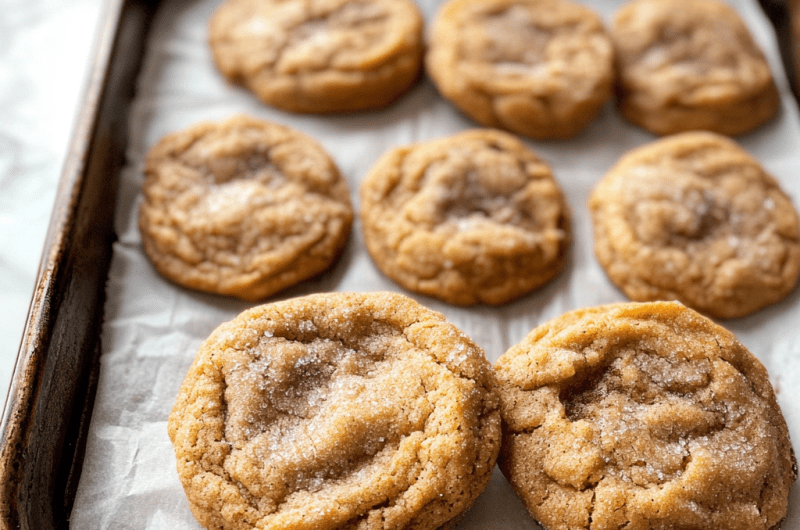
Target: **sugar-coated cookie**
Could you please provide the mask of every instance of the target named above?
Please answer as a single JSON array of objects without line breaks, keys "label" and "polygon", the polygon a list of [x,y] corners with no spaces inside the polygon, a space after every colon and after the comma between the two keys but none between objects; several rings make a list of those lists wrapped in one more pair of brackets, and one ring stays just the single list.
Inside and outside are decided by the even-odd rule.
[{"label": "sugar-coated cookie", "polygon": [[139,213],[139,226],[146,255],[163,276],[185,287],[250,300],[262,299],[325,270],[338,258],[349,236],[353,215],[348,189],[334,162],[318,143],[304,134],[281,125],[238,115],[221,123],[201,123],[163,137],[147,154],[143,198]]},{"label": "sugar-coated cookie", "polygon": [[182,385],[169,420],[169,435],[175,449],[178,472],[194,515],[205,528],[226,530],[435,529],[452,524],[472,503],[490,479],[500,444],[500,418],[491,367],[478,346],[439,314],[397,293],[328,293],[283,301],[250,309],[214,331],[200,349]]},{"label": "sugar-coated cookie", "polygon": [[209,42],[217,68],[231,82],[243,85],[265,103],[283,110],[302,113],[326,113],[379,108],[391,103],[408,90],[419,77],[422,67],[423,37],[423,19],[415,2],[407,0],[226,0],[212,16],[209,26]]},{"label": "sugar-coated cookie", "polygon": [[426,56],[426,69],[442,95],[467,115],[484,126],[501,128],[532,138],[566,138],[576,135],[593,119],[610,96],[613,82],[613,47],[599,16],[586,7],[568,0],[451,0],[442,5],[432,24],[429,49]]},{"label": "sugar-coated cookie", "polygon": [[779,94],[764,56],[738,13],[722,0],[635,0],[620,8],[610,29],[617,54],[619,107],[629,121],[659,135],[695,130],[707,130],[729,135],[736,135],[752,130],[769,120],[779,108]]},{"label": "sugar-coated cookie", "polygon": [[471,130],[454,136],[390,150],[377,161],[362,183],[360,191],[362,228],[367,249],[380,270],[405,288],[460,305],[481,303],[500,304],[521,296],[549,281],[563,269],[567,259],[570,240],[570,221],[568,208],[548,165],[511,134],[495,130]]},{"label": "sugar-coated cookie", "polygon": [[617,304],[573,311],[541,325],[497,360],[495,367],[503,419],[503,439],[499,466],[536,520],[547,530],[628,529],[776,530],[786,514],[790,489],[797,475],[796,464],[787,429],[764,366],[727,330],[676,302]]},{"label": "sugar-coated cookie", "polygon": [[695,309],[716,317],[729,318],[743,316],[784,298],[795,287],[800,271],[800,232],[797,212],[777,181],[753,158],[733,141],[716,133],[694,132],[667,137],[629,152],[611,169],[593,190],[589,203],[594,226],[595,254],[611,280],[632,300],[678,300]]}]

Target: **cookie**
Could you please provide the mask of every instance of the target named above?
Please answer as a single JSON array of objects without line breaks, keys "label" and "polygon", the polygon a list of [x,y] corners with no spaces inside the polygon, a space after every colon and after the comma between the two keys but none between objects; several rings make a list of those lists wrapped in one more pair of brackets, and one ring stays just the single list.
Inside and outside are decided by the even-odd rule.
[{"label": "cookie", "polygon": [[584,6],[564,0],[451,0],[442,5],[432,24],[429,49],[426,56],[426,70],[442,95],[475,121],[485,126],[501,128],[532,138],[542,139],[571,137],[583,130],[610,97],[613,83],[613,47],[599,16]]},{"label": "cookie", "polygon": [[178,472],[194,515],[204,527],[218,529],[434,529],[453,522],[487,485],[500,447],[500,418],[491,369],[480,347],[438,314],[397,293],[328,293],[283,301],[250,309],[214,331],[200,349],[180,389],[167,426],[176,454]]},{"label": "cookie", "polygon": [[754,159],[729,138],[709,132],[692,132],[668,137],[636,149],[623,156],[594,189],[589,201],[594,230],[596,256],[613,283],[634,301],[678,300],[695,309],[719,318],[730,318],[743,316],[782,299],[795,287],[800,269],[800,244],[797,212],[777,181]]},{"label": "cookie", "polygon": [[300,113],[325,113],[362,110],[383,107],[397,99],[415,83],[422,71],[423,19],[416,4],[410,0],[227,0],[214,13],[209,24],[209,43],[217,69],[232,83],[243,85],[265,103],[283,110]]},{"label": "cookie", "polygon": [[547,165],[513,136],[496,130],[472,130],[451,137],[389,150],[373,167],[362,183],[360,191],[362,228],[366,246],[374,262],[382,272],[405,288],[459,305],[504,303],[541,286],[560,272],[566,263],[570,238],[570,220],[566,203]]},{"label": "cookie", "polygon": [[796,477],[796,464],[787,429],[764,366],[727,330],[676,302],[618,304],[574,311],[543,324],[498,359],[494,366],[503,418],[503,438],[499,466],[536,520],[547,530],[612,529],[640,530],[663,529],[753,530],[776,529],[787,512],[789,490]]},{"label": "cookie", "polygon": [[722,0],[634,0],[621,8],[616,15],[611,30],[617,56],[619,107],[629,121],[659,135],[663,135],[693,130],[707,130],[729,135],[738,135],[758,127],[773,117],[779,107],[779,94],[764,56],[737,12]]},{"label": "cookie", "polygon": [[147,154],[144,171],[143,199],[139,212],[139,226],[145,253],[161,275],[178,284],[193,289],[250,300],[260,300],[325,270],[338,258],[348,238],[353,217],[348,188],[332,159],[312,138],[284,126],[243,116],[238,116],[220,123],[202,123],[164,137]]}]

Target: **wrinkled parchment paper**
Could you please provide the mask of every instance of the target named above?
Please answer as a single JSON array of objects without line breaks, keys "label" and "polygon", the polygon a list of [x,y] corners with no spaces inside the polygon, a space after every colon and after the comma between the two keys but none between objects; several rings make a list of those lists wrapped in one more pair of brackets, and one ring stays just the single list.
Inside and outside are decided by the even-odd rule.
[{"label": "wrinkled parchment paper", "polygon": [[[250,304],[189,291],[163,280],[144,257],[136,222],[144,154],[161,136],[203,120],[223,119],[240,112],[289,125],[316,137],[333,156],[348,181],[356,209],[358,184],[374,161],[390,147],[445,136],[476,126],[442,99],[425,79],[389,109],[343,116],[296,116],[268,108],[242,89],[229,86],[214,70],[205,40],[207,19],[220,0],[165,0],[157,15],[132,109],[130,140],[119,195],[116,223],[118,238],[108,279],[100,379],[82,474],[70,526],[81,529],[200,529],[191,514],[176,473],[174,455],[166,432],[167,418],[180,385],[199,345],[217,325],[234,317]],[[501,307],[456,308],[430,298],[405,292],[421,303],[439,311],[481,345],[491,363],[537,325],[570,309],[626,300],[607,280],[593,255],[591,229],[586,203],[591,188],[624,152],[656,138],[626,123],[610,103],[584,133],[572,140],[527,142],[550,163],[574,214],[574,239],[570,263],[559,277],[533,294]],[[800,441],[800,288],[786,299],[749,317],[723,322],[767,367],[797,448]],[[785,79],[771,27],[754,0],[730,0],[745,19],[769,58],[783,97],[780,115],[761,129],[736,139],[776,176],[797,207],[800,203],[800,116]],[[403,290],[380,274],[368,258],[357,222],[342,260],[325,275],[281,293],[276,299],[327,291]],[[488,487],[457,528],[464,529],[539,529],[497,470]],[[784,529],[800,529],[800,488],[794,488]],[[587,1],[609,21],[622,0]],[[432,20],[438,1],[422,0],[426,20]]]}]

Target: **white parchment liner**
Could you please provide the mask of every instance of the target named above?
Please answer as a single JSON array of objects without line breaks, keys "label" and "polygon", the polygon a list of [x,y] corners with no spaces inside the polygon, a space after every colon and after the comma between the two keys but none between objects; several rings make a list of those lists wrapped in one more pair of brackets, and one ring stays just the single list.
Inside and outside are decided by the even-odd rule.
[{"label": "white parchment liner", "polygon": [[[314,136],[331,153],[348,181],[356,209],[358,184],[374,161],[390,147],[449,135],[476,126],[442,99],[427,79],[386,110],[341,116],[297,116],[266,107],[245,91],[227,85],[214,69],[206,42],[206,21],[220,0],[167,0],[157,13],[132,111],[128,162],[122,174],[115,226],[118,236],[108,280],[100,379],[80,484],[71,519],[72,529],[198,529],[177,477],[174,454],[166,433],[166,421],[179,387],[200,343],[215,327],[248,307],[248,303],[187,291],[159,277],[144,256],[136,223],[144,154],[161,136],[203,120],[216,120],[243,113],[289,125]],[[559,278],[527,297],[500,307],[459,308],[406,292],[421,303],[439,311],[481,345],[491,363],[537,325],[570,309],[626,300],[608,281],[593,255],[591,226],[586,204],[591,188],[625,151],[656,139],[648,133],[626,123],[610,103],[584,133],[572,140],[527,143],[550,164],[575,216],[571,261]],[[723,322],[768,368],[796,447],[800,440],[800,288],[784,301],[745,318]],[[732,0],[768,56],[782,94],[782,108],[778,118],[756,131],[736,139],[777,178],[796,206],[800,204],[800,116],[783,74],[772,28],[754,0]],[[380,274],[368,258],[357,222],[342,260],[324,276],[281,293],[279,299],[323,291],[403,290]],[[538,529],[500,473],[496,470],[490,484],[458,529]],[[799,487],[794,488],[784,529],[800,530]],[[609,21],[621,0],[586,1]],[[420,3],[428,21],[432,20],[438,1],[424,0]]]}]

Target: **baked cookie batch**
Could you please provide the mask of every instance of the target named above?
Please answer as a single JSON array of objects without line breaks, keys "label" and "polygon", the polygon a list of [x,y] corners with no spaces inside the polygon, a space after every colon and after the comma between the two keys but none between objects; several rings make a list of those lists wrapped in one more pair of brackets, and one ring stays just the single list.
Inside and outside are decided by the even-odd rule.
[{"label": "baked cookie batch", "polygon": [[377,162],[361,184],[361,218],[366,247],[379,269],[404,287],[457,305],[500,304],[525,294],[549,281],[562,270],[566,263],[570,238],[570,217],[566,203],[548,165],[512,135],[496,130],[472,130],[451,137],[391,150]]},{"label": "baked cookie batch", "polygon": [[397,293],[325,293],[255,307],[218,328],[202,346],[182,386],[169,420],[169,435],[175,447],[178,468],[193,514],[206,528],[243,529],[405,528],[436,529],[452,523],[469,507],[488,482],[499,451],[501,426],[499,401],[493,387],[492,370],[480,347],[438,314]]},{"label": "baked cookie batch", "polygon": [[653,528],[688,529],[764,530],[777,528],[787,511],[789,490],[796,477],[796,464],[785,423],[763,365],[728,331],[677,302],[615,304],[573,311],[539,326],[499,358],[494,366],[503,421],[503,436],[499,466],[534,518],[547,530],[602,529],[648,530]]},{"label": "baked cookie batch", "polygon": [[775,179],[754,159],[729,138],[706,132],[687,132],[665,138],[629,152],[596,184],[589,201],[595,236],[595,254],[611,280],[632,300],[678,300],[691,307],[718,318],[741,317],[784,298],[795,286],[800,269],[800,235],[797,212]]},{"label": "baked cookie batch", "polygon": [[[254,307],[216,329],[200,348],[180,390],[167,426],[189,505],[197,520],[208,529],[451,529],[485,488],[496,462],[535,520],[547,530],[686,528],[773,530],[784,519],[797,469],[788,431],[764,366],[732,334],[708,319],[741,317],[786,297],[800,276],[800,231],[797,212],[775,178],[730,138],[768,122],[778,109],[779,97],[766,62],[738,14],[721,0],[633,0],[619,9],[609,32],[591,9],[569,0],[448,0],[439,8],[425,44],[421,11],[409,0],[225,0],[209,21],[209,44],[219,72],[267,104],[292,113],[335,113],[386,107],[407,91],[425,71],[444,98],[484,128],[392,149],[382,155],[360,184],[358,214],[366,247],[377,269],[405,289],[457,305],[504,304],[554,279],[567,265],[572,238],[571,213],[552,168],[517,137],[557,139],[579,135],[613,96],[628,121],[664,137],[625,154],[597,183],[589,199],[596,258],[614,284],[633,302],[571,311],[538,327],[490,366],[482,349],[441,315],[398,293],[318,293]],[[201,123],[166,136],[147,154],[139,223],[145,253],[160,274],[183,287],[254,301],[262,300],[333,267],[347,242],[355,214],[346,180],[317,141],[288,127],[241,115],[219,123]]]},{"label": "baked cookie batch", "polygon": [[143,198],[139,214],[139,224],[145,253],[163,276],[185,287],[250,300],[260,300],[328,268],[340,254],[349,235],[353,218],[348,188],[332,159],[314,139],[287,127],[243,116],[238,116],[221,123],[202,123],[164,137],[148,153],[144,169]]},{"label": "baked cookie batch", "polygon": [[442,5],[432,25],[426,64],[428,73],[442,95],[472,119],[484,126],[501,128],[532,138],[567,138],[576,135],[594,118],[611,95],[614,76],[613,46],[599,16],[586,7],[568,0],[451,0]]},{"label": "baked cookie batch", "polygon": [[245,86],[265,103],[290,112],[315,113],[350,111],[382,107],[395,100],[419,78],[423,48],[422,35],[423,20],[417,5],[412,0],[313,0],[306,2],[295,0],[227,0],[214,14],[209,23],[209,42],[216,66],[229,81]]},{"label": "baked cookie batch", "polygon": [[662,135],[701,129],[735,136],[751,130],[771,119],[779,107],[779,95],[763,53],[756,44],[738,13],[725,2],[718,0],[703,0],[687,2],[680,0],[636,0],[623,6],[616,15],[611,30],[617,55],[619,108],[628,120],[656,134]]}]

